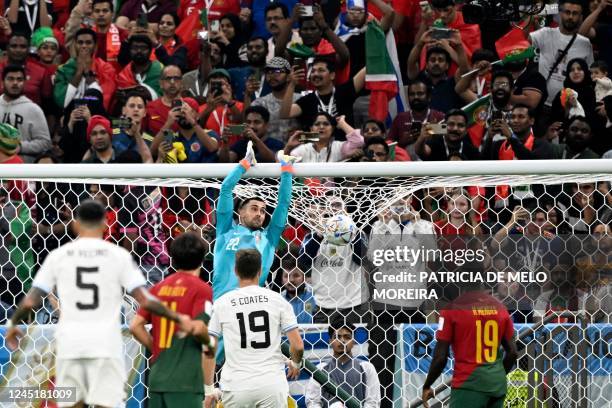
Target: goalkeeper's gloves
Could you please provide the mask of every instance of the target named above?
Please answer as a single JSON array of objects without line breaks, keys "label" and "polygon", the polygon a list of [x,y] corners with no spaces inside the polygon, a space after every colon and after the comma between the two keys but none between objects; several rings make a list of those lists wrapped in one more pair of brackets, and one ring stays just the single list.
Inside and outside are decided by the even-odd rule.
[{"label": "goalkeeper's gloves", "polygon": [[302,159],[303,158],[289,155],[285,155],[283,151],[281,150],[277,153],[277,157],[282,167],[295,164],[295,163],[299,163]]},{"label": "goalkeeper's gloves", "polygon": [[243,160],[247,162],[251,167],[256,165],[258,163],[257,162],[253,148],[253,142],[249,141],[247,145],[246,153],[244,158]]}]

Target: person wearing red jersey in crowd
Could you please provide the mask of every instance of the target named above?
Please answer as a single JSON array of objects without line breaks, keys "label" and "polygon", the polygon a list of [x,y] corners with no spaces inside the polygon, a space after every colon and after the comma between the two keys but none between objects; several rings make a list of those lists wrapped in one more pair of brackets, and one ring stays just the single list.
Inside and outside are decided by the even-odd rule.
[{"label": "person wearing red jersey in crowd", "polygon": [[[175,335],[176,326],[165,318],[160,318],[141,308],[130,325],[130,330],[137,340],[152,352],[151,369],[148,377],[149,403],[150,407],[172,407],[201,408],[204,394],[203,386],[204,382],[202,366],[202,345],[209,343],[207,326],[212,310],[212,288],[199,278],[201,266],[208,251],[206,243],[195,233],[188,232],[181,235],[173,241],[170,247],[171,264],[177,271],[150,289],[152,293],[173,310],[191,317],[195,328],[189,337]],[[150,334],[145,326],[150,323],[153,328]],[[213,347],[207,350],[207,355],[215,352]]]},{"label": "person wearing red jersey in crowd", "polygon": [[[514,326],[507,309],[496,299],[480,289],[478,285],[470,284],[462,294],[441,311],[436,336],[437,342],[427,377],[423,386],[422,399],[424,408],[429,408],[428,400],[434,396],[431,386],[444,370],[452,347],[455,361],[451,386],[450,407],[491,408],[503,408],[507,387],[506,374],[511,371],[517,359],[517,352],[514,337]],[[505,350],[504,355],[500,351],[500,345]]]},{"label": "person wearing red jersey in crowd", "polygon": [[480,228],[475,221],[475,215],[471,199],[462,192],[456,192],[448,198],[446,210],[444,212],[448,217],[439,220],[434,223],[436,234],[440,236],[461,235],[476,235],[480,233]]},{"label": "person wearing red jersey in crowd", "polygon": [[[219,20],[224,15],[230,13],[242,16],[239,0],[180,0],[179,11],[179,16],[182,21],[194,13],[198,13],[202,9],[207,8],[207,3],[212,3],[208,12],[208,16],[210,20]],[[248,21],[250,15],[246,20]]]},{"label": "person wearing red jersey in crowd", "polygon": [[179,23],[178,16],[174,13],[164,13],[159,21],[158,30],[159,38],[153,41],[155,49],[155,57],[165,65],[176,65],[181,68],[181,72],[186,72],[188,65],[187,59],[188,57],[188,50],[182,43],[180,37],[176,35],[176,28]]},{"label": "person wearing red jersey in crowd", "polygon": [[95,32],[87,27],[78,30],[75,36],[76,56],[70,59],[63,65],[58,68],[55,80],[54,93],[55,103],[60,107],[65,108],[76,98],[83,98],[88,89],[96,89],[102,92],[105,110],[109,108],[116,86],[116,72],[112,65],[94,55],[96,46],[97,36]]},{"label": "person wearing red jersey in crowd", "polygon": [[[160,87],[162,91],[161,97],[147,104],[147,120],[149,132],[154,135],[158,134],[168,119],[169,114],[173,106],[173,102],[179,98],[183,89],[183,85],[180,67],[170,65],[163,68],[160,80]],[[174,131],[178,131],[178,124],[173,120],[169,127]]]},{"label": "person wearing red jersey in crowd", "polygon": [[118,61],[121,44],[128,36],[128,31],[118,27],[113,21],[113,3],[109,0],[93,0],[93,3],[87,0],[80,0],[78,4],[73,10],[69,20],[66,24],[65,33],[66,46],[70,47],[75,39],[75,35],[78,29],[84,26],[88,26],[94,30],[97,36],[97,40],[96,57],[112,64],[118,73],[121,67]]},{"label": "person wearing red jersey in crowd", "polygon": [[[474,52],[482,47],[481,34],[479,26],[475,24],[465,24],[462,12],[458,10],[455,0],[431,0],[433,12],[423,17],[417,38],[420,38],[427,30],[431,29],[434,22],[434,18],[441,22],[445,28],[456,30],[459,32],[462,46],[469,61]],[[421,67],[424,68],[426,63],[426,53],[422,50],[421,57]],[[454,74],[455,69],[451,67],[451,74]]]},{"label": "person wearing red jersey in crowd", "polygon": [[162,17],[168,13],[176,13],[176,2],[172,0],[128,0],[123,3],[116,21],[116,25],[121,28],[126,29],[131,21],[136,21],[141,13],[145,13],[149,25],[156,29]]},{"label": "person wearing red jersey in crowd", "polygon": [[[48,74],[46,68],[36,61],[32,59],[28,59],[29,38],[23,33],[14,32],[11,36],[9,40],[6,52],[6,58],[0,64],[0,72],[8,65],[18,65],[24,67],[26,72],[26,82],[24,86],[24,94],[36,104],[41,105],[52,97],[53,89],[51,78]],[[0,92],[4,91],[0,86]]]},{"label": "person wearing red jersey in crowd", "polygon": [[[225,127],[231,124],[238,124],[242,119],[243,104],[233,98],[233,91],[230,83],[231,77],[228,71],[224,69],[213,69],[209,75],[208,80],[208,91],[206,103],[200,107],[200,122],[205,124],[205,128],[210,129],[221,135]],[[232,145],[239,139],[239,135],[227,141]]]}]

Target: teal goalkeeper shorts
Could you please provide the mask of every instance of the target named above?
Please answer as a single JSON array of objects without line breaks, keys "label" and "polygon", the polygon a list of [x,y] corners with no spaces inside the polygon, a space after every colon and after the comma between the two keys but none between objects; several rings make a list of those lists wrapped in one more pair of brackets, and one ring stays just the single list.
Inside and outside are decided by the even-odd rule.
[{"label": "teal goalkeeper shorts", "polygon": [[456,388],[451,389],[450,402],[450,408],[504,408],[504,404],[505,396],[497,397],[491,396],[481,392],[470,390],[464,390]]}]

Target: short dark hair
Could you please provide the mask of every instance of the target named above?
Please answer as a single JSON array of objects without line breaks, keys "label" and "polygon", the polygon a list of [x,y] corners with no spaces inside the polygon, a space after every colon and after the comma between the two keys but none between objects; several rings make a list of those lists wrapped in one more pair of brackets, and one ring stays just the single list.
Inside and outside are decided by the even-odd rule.
[{"label": "short dark hair", "polygon": [[148,36],[144,35],[139,34],[135,35],[134,35],[128,39],[128,46],[131,48],[134,43],[143,43],[147,45],[149,49],[153,49],[153,45],[151,40]]},{"label": "short dark hair", "polygon": [[568,119],[567,120],[567,128],[576,121],[579,121],[587,124],[591,130],[592,133],[592,126],[588,119],[584,116],[574,116]]},{"label": "short dark hair", "polygon": [[274,1],[267,5],[265,9],[264,16],[267,16],[267,13],[272,10],[281,9],[284,18],[288,18],[289,16],[289,10],[287,6],[285,4],[278,1]]},{"label": "short dark hair", "polygon": [[512,89],[514,85],[514,79],[512,73],[506,70],[496,70],[492,73],[491,80],[491,86],[496,79],[500,77],[509,79],[510,88]]},{"label": "short dark hair", "polygon": [[252,196],[245,199],[240,202],[238,208],[241,209],[247,205],[250,201],[259,201],[265,203],[266,203],[265,199],[260,196]]},{"label": "short dark hair", "polygon": [[79,37],[83,35],[90,35],[93,39],[94,44],[97,43],[97,35],[95,31],[90,28],[86,27],[84,27],[77,30],[74,36],[75,40]]},{"label": "short dark hair", "polygon": [[310,65],[311,67],[318,63],[322,63],[325,64],[330,73],[335,73],[336,67],[335,62],[331,60],[331,59],[324,56],[318,56],[313,59],[313,61]]},{"label": "short dark hair", "polygon": [[364,150],[367,150],[367,148],[373,145],[383,145],[386,154],[389,154],[389,147],[384,138],[376,136],[374,137],[368,138],[366,142],[365,143]]},{"label": "short dark hair", "polygon": [[609,71],[609,67],[607,63],[605,61],[601,60],[597,60],[592,63],[590,67],[592,69],[598,69],[607,74]]},{"label": "short dark hair", "polygon": [[408,86],[408,90],[411,86],[418,85],[423,85],[425,86],[427,95],[431,95],[432,90],[431,86],[421,79],[415,79],[411,81],[409,81]]},{"label": "short dark hair", "polygon": [[114,5],[112,0],[93,0],[92,5],[92,9],[95,5],[99,4],[104,3],[109,3],[111,12],[112,11],[114,11]]},{"label": "short dark hair", "polygon": [[484,61],[493,62],[497,60],[498,60],[498,58],[497,54],[490,50],[485,48],[480,48],[475,51],[472,55],[471,60],[472,64],[473,64],[480,61]]},{"label": "short dark hair", "polygon": [[270,115],[269,111],[265,107],[256,105],[255,106],[251,105],[244,112],[244,118],[246,119],[247,116],[252,113],[260,115],[265,123],[268,123],[270,119]]},{"label": "short dark hair", "polygon": [[76,210],[76,214],[75,215],[76,219],[82,222],[92,224],[96,224],[101,223],[106,220],[106,211],[103,205],[97,201],[92,199],[87,199],[80,204]]},{"label": "short dark hair", "polygon": [[585,6],[584,1],[582,0],[559,0],[558,4],[559,6],[560,7],[567,3],[581,6],[581,7],[584,12]]},{"label": "short dark hair", "polygon": [[183,74],[182,70],[179,66],[174,64],[172,64],[164,66],[161,73],[163,77],[165,70],[169,68],[177,68],[181,74],[181,75]]},{"label": "short dark hair", "polygon": [[126,94],[124,103],[123,103],[122,107],[125,107],[130,99],[135,97],[140,98],[142,99],[144,104],[146,105],[147,103],[147,98],[144,97],[142,93],[132,90]]},{"label": "short dark hair", "polygon": [[346,323],[345,319],[339,318],[337,318],[333,320],[332,321],[328,327],[328,333],[330,340],[331,340],[336,332],[342,329],[346,329],[350,331],[352,335],[356,329],[353,323]]},{"label": "short dark hair", "polygon": [[193,232],[186,232],[175,238],[170,247],[170,254],[172,266],[177,270],[193,270],[202,266],[206,253],[206,246],[202,238],[197,234]]},{"label": "short dark hair", "polygon": [[25,32],[21,31],[14,31],[9,37],[9,41],[14,38],[21,37],[25,38],[28,42],[29,44],[30,40],[30,36],[28,36]]},{"label": "short dark hair", "polygon": [[317,112],[314,116],[313,122],[311,123],[311,127],[316,121],[317,117],[321,116],[325,116],[332,126],[332,127],[336,128],[337,126],[337,122],[335,118],[327,112],[323,111],[319,111],[321,112]]},{"label": "short dark hair", "polygon": [[514,105],[512,109],[513,110],[517,109],[518,108],[527,109],[528,115],[531,118],[535,118],[535,111],[527,105],[522,103],[517,103],[519,104]]},{"label": "short dark hair", "polygon": [[466,123],[470,121],[469,120],[467,113],[461,109],[451,109],[446,113],[445,118],[446,122],[451,116],[461,116],[465,119]]},{"label": "short dark hair", "polygon": [[263,43],[266,50],[268,49],[268,42],[264,37],[260,36],[253,36],[248,39],[247,44],[254,41],[258,41],[261,40]]},{"label": "short dark hair", "polygon": [[247,249],[241,249],[236,252],[235,257],[235,267],[236,275],[241,279],[255,279],[261,269],[261,254],[256,248],[249,248]]},{"label": "short dark hair", "polygon": [[445,58],[448,64],[449,62],[449,65],[452,61],[450,54],[444,49],[438,46],[433,46],[435,47],[428,48],[426,54],[426,60],[428,60],[432,54],[440,54],[444,55]]},{"label": "short dark hair", "polygon": [[24,78],[26,77],[25,67],[24,67],[20,65],[12,64],[8,64],[10,65],[5,66],[2,72],[2,80],[4,81],[6,77],[9,73],[19,72],[23,74]]},{"label": "short dark hair", "polygon": [[432,9],[433,8],[440,9],[445,8],[449,6],[453,6],[455,5],[455,1],[453,0],[431,0]]}]

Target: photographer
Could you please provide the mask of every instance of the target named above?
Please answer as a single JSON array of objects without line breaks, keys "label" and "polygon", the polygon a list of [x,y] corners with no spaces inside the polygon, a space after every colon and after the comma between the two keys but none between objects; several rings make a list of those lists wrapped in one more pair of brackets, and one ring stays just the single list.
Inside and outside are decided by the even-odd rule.
[{"label": "photographer", "polygon": [[[219,151],[219,161],[237,163],[241,157],[245,157],[248,142],[252,140],[256,159],[260,163],[274,163],[276,160],[276,155],[278,151],[283,150],[284,146],[283,142],[268,136],[268,127],[270,115],[266,108],[259,106],[251,106],[245,110],[245,125],[231,125],[226,127],[222,136],[223,142],[222,146]],[[242,137],[230,147],[227,142],[229,138],[238,134]]]},{"label": "photographer", "polygon": [[[157,162],[175,162],[178,160],[168,160],[168,155],[175,150],[173,155],[177,154],[176,148],[173,144],[180,143],[184,146],[182,149],[186,155],[184,162],[189,163],[209,163],[217,161],[217,156],[218,142],[216,136],[213,132],[203,129],[198,123],[197,118],[198,104],[193,98],[183,98],[181,104],[173,107],[168,115],[167,121],[155,137],[151,147],[154,152],[157,152]],[[176,134],[171,130],[175,123],[178,124],[178,133]]]}]

